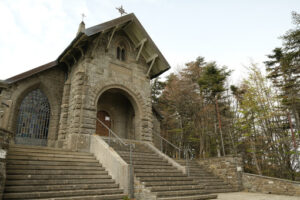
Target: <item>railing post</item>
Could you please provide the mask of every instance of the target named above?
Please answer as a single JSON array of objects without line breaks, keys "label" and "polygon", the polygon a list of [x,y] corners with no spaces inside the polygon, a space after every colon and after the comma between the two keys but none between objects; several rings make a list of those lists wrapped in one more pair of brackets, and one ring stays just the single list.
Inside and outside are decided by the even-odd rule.
[{"label": "railing post", "polygon": [[109,145],[111,145],[111,132],[109,128]]},{"label": "railing post", "polygon": [[130,178],[129,182],[130,198],[134,198],[134,184],[133,169],[132,154],[132,144],[129,144],[130,150],[130,158],[129,173],[129,180]]},{"label": "railing post", "polygon": [[160,138],[159,137],[160,141],[161,150],[163,153],[163,140]]},{"label": "railing post", "polygon": [[178,152],[179,150],[179,159],[181,159],[181,150],[179,148]]}]

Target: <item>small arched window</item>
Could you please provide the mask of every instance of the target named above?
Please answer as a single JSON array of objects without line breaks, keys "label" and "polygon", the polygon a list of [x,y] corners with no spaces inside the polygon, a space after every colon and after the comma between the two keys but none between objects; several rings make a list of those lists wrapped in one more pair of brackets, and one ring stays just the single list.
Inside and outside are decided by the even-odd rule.
[{"label": "small arched window", "polygon": [[125,47],[118,46],[117,49],[117,59],[121,61],[125,61],[126,59],[126,51]]}]

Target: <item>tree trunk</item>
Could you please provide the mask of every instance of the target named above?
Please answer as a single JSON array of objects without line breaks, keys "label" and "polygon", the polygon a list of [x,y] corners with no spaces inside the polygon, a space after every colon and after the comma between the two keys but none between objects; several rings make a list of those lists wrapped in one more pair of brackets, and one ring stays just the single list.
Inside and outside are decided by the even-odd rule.
[{"label": "tree trunk", "polygon": [[218,101],[217,97],[216,96],[215,102],[216,106],[216,110],[218,119],[219,130],[220,134],[221,142],[223,152],[223,156],[227,155],[225,153],[225,151],[223,139],[223,135],[221,122],[219,110]]}]

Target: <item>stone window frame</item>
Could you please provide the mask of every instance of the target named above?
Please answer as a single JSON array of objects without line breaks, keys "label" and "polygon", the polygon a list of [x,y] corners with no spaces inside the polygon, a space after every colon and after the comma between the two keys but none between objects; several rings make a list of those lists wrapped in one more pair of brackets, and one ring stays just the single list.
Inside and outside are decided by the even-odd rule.
[{"label": "stone window frame", "polygon": [[117,48],[116,52],[117,51],[116,56],[119,61],[126,61],[127,59],[127,53],[126,53],[127,51],[125,45],[124,46],[121,42],[120,44],[118,44]]}]

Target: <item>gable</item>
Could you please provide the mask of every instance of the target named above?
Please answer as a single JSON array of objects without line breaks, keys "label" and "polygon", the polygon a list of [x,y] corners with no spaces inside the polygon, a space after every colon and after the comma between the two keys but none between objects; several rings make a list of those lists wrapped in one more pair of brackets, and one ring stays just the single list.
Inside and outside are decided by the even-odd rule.
[{"label": "gable", "polygon": [[138,51],[136,59],[138,61],[142,57],[144,58],[148,66],[147,74],[150,78],[154,78],[166,71],[170,68],[169,64],[141,24],[133,13],[132,13],[98,25],[88,28],[78,34],[68,46],[55,61],[49,63],[23,73],[5,80],[6,82],[11,83],[21,80],[35,74],[53,67],[62,66],[69,68],[80,59],[80,57],[84,55],[91,43],[97,42],[104,33],[109,35],[107,46],[107,49],[110,45],[110,43],[113,38],[115,33],[122,29]]}]

